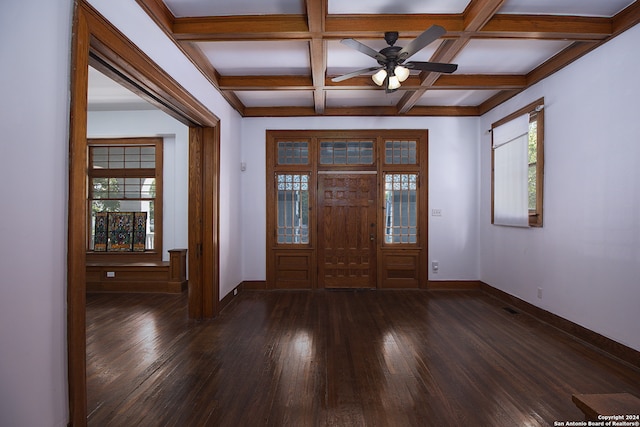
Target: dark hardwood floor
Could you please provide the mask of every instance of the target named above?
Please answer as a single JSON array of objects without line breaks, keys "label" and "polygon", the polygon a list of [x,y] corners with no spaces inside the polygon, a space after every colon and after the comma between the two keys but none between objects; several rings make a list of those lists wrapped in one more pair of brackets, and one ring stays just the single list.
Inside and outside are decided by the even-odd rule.
[{"label": "dark hardwood floor", "polygon": [[628,392],[640,397],[640,372],[526,315],[509,313],[501,302],[478,291],[454,292],[406,291],[362,291],[274,292],[244,291],[214,320],[198,322],[187,320],[186,295],[90,294],[87,298],[87,358],[89,426],[539,426],[554,425],[554,421],[583,420],[583,415],[570,400],[573,393],[603,393]]}]

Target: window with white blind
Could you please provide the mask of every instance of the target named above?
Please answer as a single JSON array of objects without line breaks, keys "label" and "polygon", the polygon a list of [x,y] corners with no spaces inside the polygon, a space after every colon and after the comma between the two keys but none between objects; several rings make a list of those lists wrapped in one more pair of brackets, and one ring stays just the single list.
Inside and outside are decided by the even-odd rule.
[{"label": "window with white blind", "polygon": [[543,99],[541,99],[493,124],[492,129],[492,223],[496,225],[523,227],[542,227],[543,153]]}]

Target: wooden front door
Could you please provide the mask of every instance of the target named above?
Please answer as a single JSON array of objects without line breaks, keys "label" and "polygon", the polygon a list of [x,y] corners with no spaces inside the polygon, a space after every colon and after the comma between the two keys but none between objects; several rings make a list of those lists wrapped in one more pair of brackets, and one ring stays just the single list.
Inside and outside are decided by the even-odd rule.
[{"label": "wooden front door", "polygon": [[332,288],[376,288],[376,210],[377,174],[358,174],[345,172],[337,174],[318,174],[318,281],[319,287]]}]

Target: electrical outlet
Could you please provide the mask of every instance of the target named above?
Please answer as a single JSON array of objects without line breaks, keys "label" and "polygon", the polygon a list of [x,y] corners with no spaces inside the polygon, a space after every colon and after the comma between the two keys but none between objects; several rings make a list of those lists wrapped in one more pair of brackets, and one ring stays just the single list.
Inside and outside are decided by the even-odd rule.
[{"label": "electrical outlet", "polygon": [[437,261],[432,261],[432,272],[435,274],[437,274],[439,270],[439,262]]},{"label": "electrical outlet", "polygon": [[538,287],[537,290],[537,295],[538,299],[542,299],[542,291],[543,291],[541,287]]},{"label": "electrical outlet", "polygon": [[238,290],[236,287],[233,292],[233,294],[234,296],[238,294]]},{"label": "electrical outlet", "polygon": [[106,273],[106,277],[109,278],[115,278],[116,276],[115,272],[113,271],[107,271]]}]

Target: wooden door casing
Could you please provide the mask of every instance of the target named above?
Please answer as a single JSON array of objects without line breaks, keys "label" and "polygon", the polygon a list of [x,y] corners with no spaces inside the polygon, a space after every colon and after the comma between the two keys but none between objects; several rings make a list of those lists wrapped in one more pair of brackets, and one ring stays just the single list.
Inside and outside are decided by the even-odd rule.
[{"label": "wooden door casing", "polygon": [[[348,130],[267,130],[266,135],[266,282],[263,289],[316,289],[350,287],[373,289],[428,289],[428,131],[404,129],[352,129]],[[414,241],[386,241],[386,192],[385,177],[389,174],[417,174],[417,227]],[[283,174],[308,174],[308,221],[309,241],[304,243],[278,242],[278,176]],[[339,202],[325,200],[324,192],[334,179],[351,175],[356,179],[375,180],[374,193],[366,200],[373,200],[371,212],[362,205],[358,214],[338,209]],[[362,247],[361,243],[348,241],[356,236],[368,237],[368,252],[345,249]],[[374,142],[372,156],[358,151],[366,140]],[[337,237],[346,240],[339,252],[334,242]],[[353,143],[344,156],[345,143]],[[358,219],[358,215],[367,217],[366,221]],[[347,271],[335,272],[336,267]],[[341,147],[330,143],[343,143]],[[368,255],[360,260],[355,257]],[[326,245],[327,238],[331,245]]]},{"label": "wooden door casing", "polygon": [[376,174],[351,174],[347,172],[338,174],[318,174],[318,286],[326,288],[376,288],[376,212],[377,178]]}]

